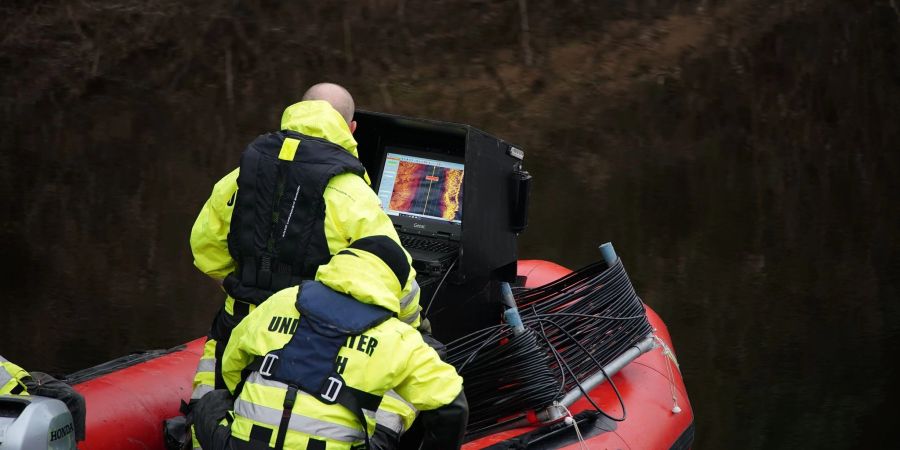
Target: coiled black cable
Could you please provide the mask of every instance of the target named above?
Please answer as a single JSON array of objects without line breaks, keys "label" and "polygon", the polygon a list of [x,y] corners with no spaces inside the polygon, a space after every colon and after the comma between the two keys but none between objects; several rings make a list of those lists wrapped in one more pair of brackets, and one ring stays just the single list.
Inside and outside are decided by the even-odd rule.
[{"label": "coiled black cable", "polygon": [[[625,410],[618,389],[603,368],[652,332],[642,302],[634,290],[620,261],[610,268],[603,263],[595,263],[546,285],[528,290],[516,289],[515,298],[526,331],[516,336],[504,322],[461,337],[447,344],[448,353],[447,362],[455,366],[465,380],[466,393],[470,403],[469,435],[483,433],[525,417],[527,411],[537,411],[550,405],[574,389],[579,389],[596,410],[612,420],[624,420]],[[623,417],[617,418],[605,413],[583,389],[582,381],[601,371],[613,388],[621,403]]]}]

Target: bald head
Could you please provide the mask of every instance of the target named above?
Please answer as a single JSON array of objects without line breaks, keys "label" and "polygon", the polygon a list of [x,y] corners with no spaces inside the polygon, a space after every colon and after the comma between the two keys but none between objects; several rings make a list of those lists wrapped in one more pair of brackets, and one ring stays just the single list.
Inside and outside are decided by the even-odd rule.
[{"label": "bald head", "polygon": [[352,121],[355,108],[353,99],[349,92],[341,86],[333,83],[319,83],[309,88],[304,94],[302,98],[303,101],[312,100],[322,100],[327,102],[340,113],[349,125]]}]

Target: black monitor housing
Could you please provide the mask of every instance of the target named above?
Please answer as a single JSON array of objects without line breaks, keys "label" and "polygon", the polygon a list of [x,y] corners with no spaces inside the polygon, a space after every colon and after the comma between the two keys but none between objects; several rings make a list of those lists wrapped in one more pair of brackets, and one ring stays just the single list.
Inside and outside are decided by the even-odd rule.
[{"label": "black monitor housing", "polygon": [[[385,152],[393,148],[407,148],[464,162],[462,229],[461,247],[455,269],[449,275],[447,284],[441,288],[429,315],[433,323],[439,315],[443,326],[435,329],[435,335],[446,340],[484,326],[485,322],[472,316],[483,316],[488,323],[495,323],[500,313],[497,282],[515,282],[517,263],[517,224],[522,219],[516,214],[525,214],[524,210],[516,212],[516,205],[520,204],[516,173],[522,174],[523,152],[511,144],[469,125],[357,110],[354,117],[357,122],[355,137],[359,144],[359,157],[372,179],[373,190],[379,186]],[[424,286],[420,302],[425,308],[432,292]]]}]

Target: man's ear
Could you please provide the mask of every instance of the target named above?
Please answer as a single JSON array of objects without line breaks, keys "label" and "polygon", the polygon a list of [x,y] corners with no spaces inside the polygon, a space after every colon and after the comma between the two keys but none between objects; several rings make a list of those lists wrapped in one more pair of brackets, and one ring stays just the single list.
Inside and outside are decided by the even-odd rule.
[{"label": "man's ear", "polygon": [[352,134],[354,133],[357,127],[357,122],[355,121],[351,121],[349,124],[349,128]]}]

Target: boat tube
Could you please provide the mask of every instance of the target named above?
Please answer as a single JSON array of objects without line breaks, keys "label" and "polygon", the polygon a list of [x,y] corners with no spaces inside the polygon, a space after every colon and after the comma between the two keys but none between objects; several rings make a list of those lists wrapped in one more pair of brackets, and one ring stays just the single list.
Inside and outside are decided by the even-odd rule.
[{"label": "boat tube", "polygon": [[[602,364],[602,369],[586,377],[569,377],[563,385],[571,387],[544,408],[500,418],[479,435],[470,431],[464,450],[486,449],[617,448],[646,449],[687,449],[692,445],[694,435],[693,414],[668,331],[662,320],[649,306],[639,303],[645,314],[648,333],[629,343],[625,349]],[[70,375],[66,380],[83,395],[87,403],[86,440],[77,444],[81,450],[132,449],[164,449],[163,420],[178,415],[181,402],[189,400],[193,375],[202,352],[204,337],[168,350],[156,350],[132,354]],[[537,308],[521,306],[521,294],[544,287],[573,273],[569,269],[548,261],[524,260],[518,263],[518,278],[524,281],[516,295],[524,325],[539,319],[528,315]],[[556,341],[555,346],[564,351],[566,346]],[[515,338],[532,334],[526,331]],[[470,395],[470,402],[478,398]]]}]

